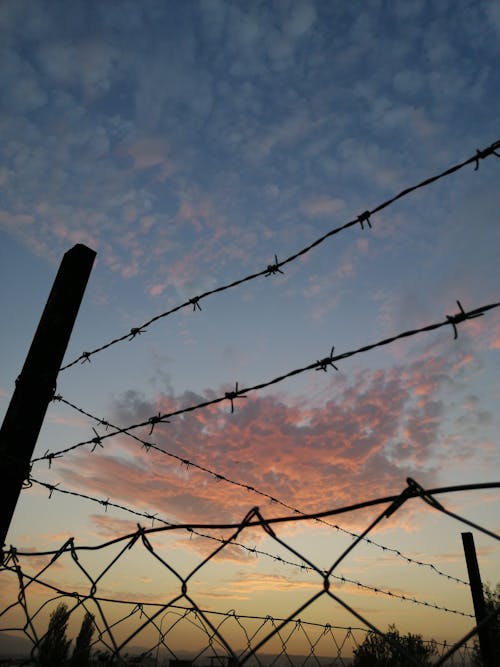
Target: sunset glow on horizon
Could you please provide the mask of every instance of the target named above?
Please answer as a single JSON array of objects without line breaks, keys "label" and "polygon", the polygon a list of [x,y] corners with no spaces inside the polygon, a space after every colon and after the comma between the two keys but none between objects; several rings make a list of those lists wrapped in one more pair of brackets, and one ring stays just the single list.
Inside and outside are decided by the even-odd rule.
[{"label": "sunset glow on horizon", "polygon": [[[493,587],[500,579],[498,540],[412,497],[376,525],[330,573],[330,568],[390,502],[317,519],[300,517],[404,493],[410,477],[425,489],[499,481],[500,307],[468,321],[461,313],[500,302],[498,258],[500,245],[499,128],[500,90],[496,48],[500,34],[500,10],[492,2],[370,2],[196,0],[51,3],[47,0],[8,0],[0,6],[0,205],[2,326],[0,412],[4,415],[63,254],[79,242],[97,251],[97,258],[34,454],[29,483],[22,492],[6,543],[8,569],[0,571],[0,652],[29,650],[46,631],[50,614],[62,600],[72,609],[67,636],[76,637],[85,608],[96,616],[95,650],[146,652],[162,656],[242,654],[262,641],[261,654],[348,656],[370,627],[386,632],[389,625],[449,644],[464,636],[476,624],[460,532],[473,531],[483,582]],[[499,534],[498,488],[442,493],[434,497],[446,510]],[[391,202],[398,193],[469,159],[468,164]],[[357,631],[340,650],[331,637],[330,626]],[[241,525],[249,514],[264,525]],[[264,523],[283,516],[294,521]]]}]

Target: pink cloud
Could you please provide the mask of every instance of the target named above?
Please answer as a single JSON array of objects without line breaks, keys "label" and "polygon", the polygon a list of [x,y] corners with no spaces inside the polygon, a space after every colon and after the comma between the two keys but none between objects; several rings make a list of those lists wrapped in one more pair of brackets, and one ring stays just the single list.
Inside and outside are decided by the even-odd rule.
[{"label": "pink cloud", "polygon": [[[439,440],[442,406],[436,396],[446,377],[442,370],[443,362],[437,358],[402,369],[360,373],[350,385],[344,385],[337,398],[320,407],[287,405],[275,397],[250,396],[237,404],[235,414],[229,414],[226,407],[217,406],[172,419],[170,424],[155,427],[153,435],[144,429],[143,437],[177,456],[262,491],[306,512],[312,512],[350,502],[361,497],[384,495],[400,490],[408,473],[425,481],[435,445]],[[252,505],[261,505],[266,516],[286,514],[286,509],[241,487],[228,484],[195,468],[152,450],[148,454],[124,435],[112,445],[90,456],[81,450],[72,461],[67,457],[59,463],[63,484],[101,498],[110,496],[109,479],[113,479],[112,500],[148,512],[158,512],[162,518],[174,522],[240,520]],[[196,402],[202,398],[191,395],[177,399],[159,396],[151,403],[129,393],[117,406],[118,423],[131,423],[157,413],[171,411],[175,405]],[[415,402],[415,391],[422,386],[426,388]],[[86,466],[74,465],[83,455]]]},{"label": "pink cloud", "polygon": [[500,349],[500,315],[495,312],[490,319],[488,329],[489,345],[490,349]]},{"label": "pink cloud", "polygon": [[168,151],[166,143],[164,139],[160,137],[146,137],[124,142],[119,148],[120,153],[130,156],[133,161],[134,168],[138,170],[148,169],[154,167],[161,167],[161,173],[165,176],[172,174],[175,170],[174,166],[167,156]]},{"label": "pink cloud", "polygon": [[309,199],[302,202],[300,206],[303,213],[311,217],[331,216],[341,210],[345,207],[345,203],[342,199],[328,196],[321,196]]},{"label": "pink cloud", "polygon": [[471,354],[465,354],[464,356],[453,365],[451,369],[453,373],[457,372],[460,368],[469,364],[474,361],[475,357]]},{"label": "pink cloud", "polygon": [[250,572],[241,572],[236,580],[227,581],[226,585],[222,584],[216,586],[204,586],[203,597],[212,598],[219,598],[245,600],[250,599],[257,593],[277,593],[296,592],[301,589],[305,589],[316,592],[318,589],[318,580],[295,580],[288,576],[273,574]]},{"label": "pink cloud", "polygon": [[156,296],[160,296],[162,294],[166,287],[166,283],[157,283],[149,287],[149,294],[154,297]]},{"label": "pink cloud", "polygon": [[31,225],[35,220],[34,216],[25,214],[12,214],[5,210],[0,210],[0,224],[15,231],[19,226],[24,226]]}]

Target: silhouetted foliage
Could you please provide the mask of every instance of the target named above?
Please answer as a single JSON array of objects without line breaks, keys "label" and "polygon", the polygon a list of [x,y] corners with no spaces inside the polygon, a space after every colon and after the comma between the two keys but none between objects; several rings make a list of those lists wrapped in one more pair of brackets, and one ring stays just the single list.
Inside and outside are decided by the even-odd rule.
[{"label": "silhouetted foliage", "polygon": [[94,632],[94,616],[88,612],[87,612],[82,622],[79,633],[76,640],[74,649],[69,663],[69,667],[88,667],[90,664],[90,654],[92,637]]},{"label": "silhouetted foliage", "polygon": [[390,625],[388,632],[383,636],[373,633],[369,633],[362,644],[354,650],[353,667],[408,667],[407,655],[411,655],[424,667],[431,664],[431,657],[437,653],[435,645],[431,643],[425,643],[420,635],[407,634],[402,636],[394,625]]},{"label": "silhouetted foliage", "polygon": [[[493,614],[493,618],[488,625],[488,629],[493,655],[493,665],[500,665],[500,584],[497,584],[495,588],[484,587],[484,594],[486,610],[487,614]],[[476,638],[474,645],[473,665],[479,667],[483,667],[483,662],[481,658],[481,654],[478,640]]]},{"label": "silhouetted foliage", "polygon": [[95,661],[99,663],[102,663],[106,664],[110,662],[111,661],[111,657],[108,651],[98,651],[95,655]]},{"label": "silhouetted foliage", "polygon": [[71,642],[66,638],[66,633],[69,616],[67,606],[62,602],[51,614],[47,632],[40,646],[40,650],[38,658],[38,664],[42,667],[52,667],[66,664],[69,647]]}]

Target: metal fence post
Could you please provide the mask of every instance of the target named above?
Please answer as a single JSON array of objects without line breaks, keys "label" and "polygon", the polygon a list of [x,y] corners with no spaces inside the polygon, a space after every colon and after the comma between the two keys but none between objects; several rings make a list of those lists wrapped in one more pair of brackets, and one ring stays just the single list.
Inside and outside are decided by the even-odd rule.
[{"label": "metal fence post", "polygon": [[[477,626],[488,616],[485,603],[481,579],[472,532],[465,532],[461,534],[471,590]],[[488,625],[483,624],[478,630],[478,635],[481,655],[484,667],[495,667],[493,660],[493,654]]]},{"label": "metal fence post", "polygon": [[0,431],[0,547],[4,546],[6,537],[24,481],[29,476],[29,464],[48,406],[54,394],[57,377],[92,268],[96,252],[80,243],[66,252],[62,260],[23,367],[18,379]]}]

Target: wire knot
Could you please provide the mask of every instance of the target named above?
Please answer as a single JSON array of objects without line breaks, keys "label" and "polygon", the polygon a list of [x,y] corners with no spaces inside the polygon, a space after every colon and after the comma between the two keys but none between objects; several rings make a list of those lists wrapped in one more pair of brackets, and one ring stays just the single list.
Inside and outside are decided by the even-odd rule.
[{"label": "wire knot", "polygon": [[193,312],[197,309],[201,311],[202,310],[200,305],[199,304],[200,297],[198,296],[189,299],[189,303],[193,305]]},{"label": "wire knot", "polygon": [[48,449],[43,456],[42,458],[48,460],[48,466],[50,470],[52,463],[53,459],[62,457],[62,454],[58,453],[51,452],[50,453]]},{"label": "wire knot", "polygon": [[452,326],[454,331],[454,340],[458,339],[458,335],[457,324],[458,324],[467,320],[472,319],[479,317],[483,315],[483,313],[475,313],[471,314],[465,312],[460,302],[457,299],[457,304],[459,308],[460,312],[454,315],[447,315],[446,317],[448,321]]},{"label": "wire knot", "polygon": [[418,496],[422,498],[425,502],[436,509],[440,510],[444,509],[442,505],[430,494],[419,484],[412,478],[407,477],[408,490],[411,491],[413,496]]},{"label": "wire knot", "polygon": [[284,274],[284,273],[280,268],[280,264],[278,261],[277,255],[276,254],[274,255],[275,263],[273,264],[268,265],[266,271],[265,276],[268,277],[272,275],[277,273]]},{"label": "wire knot", "polygon": [[358,216],[357,220],[360,224],[362,230],[364,230],[364,223],[366,222],[369,228],[373,228],[372,227],[370,220],[370,215],[371,215],[370,211],[366,210]]},{"label": "wire knot", "polygon": [[170,423],[169,420],[168,420],[163,417],[162,417],[161,413],[157,413],[159,415],[148,418],[148,422],[151,426],[150,430],[149,435],[151,435],[154,429],[154,426],[159,423]]},{"label": "wire knot", "polygon": [[500,157],[500,154],[496,152],[496,149],[500,148],[500,141],[497,141],[487,148],[482,150],[478,149],[476,151],[476,155],[474,159],[475,161],[475,166],[474,171],[477,171],[479,168],[479,160],[487,157],[490,155],[495,155],[496,157]]},{"label": "wire knot", "polygon": [[19,560],[17,556],[17,548],[12,545],[11,544],[9,550],[3,548],[0,550],[1,556],[0,560],[0,564],[6,567],[8,566],[11,560],[13,564],[17,570]]},{"label": "wire knot", "polygon": [[59,485],[59,483],[58,483],[54,485],[50,484],[47,484],[45,485],[48,490],[49,488],[49,498],[50,500],[55,489],[56,490]]},{"label": "wire knot", "polygon": [[327,372],[329,366],[333,367],[337,372],[339,369],[333,362],[334,357],[333,356],[334,349],[334,345],[331,349],[330,356],[317,361],[316,371],[321,370]]},{"label": "wire knot", "polygon": [[246,396],[239,393],[238,384],[238,382],[236,382],[235,387],[235,391],[231,392],[225,392],[225,398],[229,400],[231,404],[231,413],[234,413],[234,400],[237,398],[246,398]]},{"label": "wire knot", "polygon": [[92,428],[92,429],[95,434],[95,437],[89,442],[94,445],[93,446],[90,452],[94,452],[95,450],[98,446],[102,448],[103,448],[102,442],[102,438],[94,428]]},{"label": "wire knot", "polygon": [[146,331],[146,329],[139,327],[133,327],[135,328],[131,328],[129,335],[128,340],[132,340],[132,339]]},{"label": "wire knot", "polygon": [[31,477],[32,468],[32,464],[28,463],[26,467],[26,470],[22,484],[22,488],[24,489],[28,489],[32,487],[33,483]]}]

